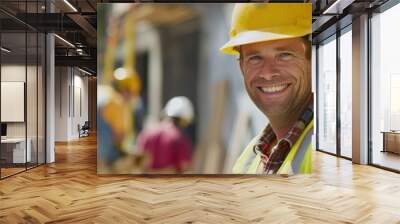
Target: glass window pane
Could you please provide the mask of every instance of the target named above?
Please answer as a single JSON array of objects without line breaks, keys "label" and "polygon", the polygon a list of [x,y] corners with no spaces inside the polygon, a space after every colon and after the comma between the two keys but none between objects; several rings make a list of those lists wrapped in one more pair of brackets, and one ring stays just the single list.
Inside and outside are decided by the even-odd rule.
[{"label": "glass window pane", "polygon": [[399,109],[400,83],[400,64],[398,60],[398,52],[400,52],[400,46],[398,42],[400,34],[397,29],[393,29],[400,20],[400,3],[392,8],[380,14],[373,15],[372,22],[372,75],[371,79],[372,97],[371,101],[372,139],[372,163],[393,169],[400,170],[400,113]]},{"label": "glass window pane", "polygon": [[[1,35],[1,47],[7,49],[7,51],[1,50],[1,116],[1,122],[5,130],[1,141],[1,154],[2,178],[25,170],[26,160],[30,158],[29,144],[26,144],[26,131],[25,108],[26,74],[26,32],[3,32]],[[26,150],[26,146],[28,146],[28,151]]]},{"label": "glass window pane", "polygon": [[[3,115],[1,119],[2,125],[2,141],[0,145],[0,156],[1,178],[8,176],[35,166],[45,162],[45,77],[45,35],[32,28],[28,27],[23,23],[1,12],[0,13],[1,22],[0,26],[1,62],[0,60],[1,71],[1,83],[2,103],[0,109]],[[35,1],[0,1],[0,7],[10,12],[18,17],[30,19],[38,19],[35,13],[44,13],[45,0]],[[18,111],[15,107],[21,108]],[[9,100],[3,100],[4,97]]]},{"label": "glass window pane", "polygon": [[39,32],[38,51],[39,62],[38,65],[38,164],[42,164],[45,163],[45,68],[45,59],[46,55],[45,48],[45,35]]},{"label": "glass window pane", "polygon": [[[38,80],[38,33],[34,30],[30,28],[26,29],[27,34],[26,38],[27,50],[26,90],[26,112],[27,138],[26,140],[28,145],[27,150],[31,152],[28,154],[27,163],[27,167],[30,168],[37,166],[38,162],[38,141],[37,137],[38,127],[38,99],[38,86],[37,88]],[[39,10],[37,1],[33,1],[31,2],[25,2],[27,3],[25,11],[27,16],[27,20],[36,20],[39,18],[35,15]],[[36,21],[32,21],[33,23],[38,22]]]},{"label": "glass window pane", "polygon": [[340,96],[340,117],[341,125],[340,123],[341,131],[341,144],[340,149],[343,156],[351,158],[352,156],[352,34],[351,30],[343,34],[340,38]]},{"label": "glass window pane", "polygon": [[320,150],[326,151],[332,153],[336,153],[336,40],[334,39],[327,43],[320,45],[318,49],[318,92],[317,90],[318,98],[318,146]]},{"label": "glass window pane", "polygon": [[36,32],[28,32],[27,35],[28,60],[27,63],[27,80],[26,84],[27,88],[26,100],[27,106],[27,141],[29,145],[31,153],[29,155],[30,157],[27,164],[28,168],[33,167],[37,165],[37,134],[38,130],[37,119],[38,114],[37,111],[37,94],[37,79],[38,69],[37,71],[38,55],[37,57],[38,52],[37,45],[38,37]]}]

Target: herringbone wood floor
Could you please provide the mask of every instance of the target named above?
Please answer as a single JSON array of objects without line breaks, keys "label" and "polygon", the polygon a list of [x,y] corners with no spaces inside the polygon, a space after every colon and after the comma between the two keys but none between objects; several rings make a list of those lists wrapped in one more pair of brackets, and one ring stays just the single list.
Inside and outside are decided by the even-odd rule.
[{"label": "herringbone wood floor", "polygon": [[276,176],[266,177],[166,177],[160,178],[119,176],[100,177],[96,175],[96,140],[92,137],[64,145],[57,145],[56,152],[57,163],[43,166],[4,180],[0,181],[0,223],[173,223],[381,223],[400,223],[400,175],[367,166],[352,165],[351,162],[318,152],[314,154],[315,174],[308,176],[294,176],[289,178]]}]

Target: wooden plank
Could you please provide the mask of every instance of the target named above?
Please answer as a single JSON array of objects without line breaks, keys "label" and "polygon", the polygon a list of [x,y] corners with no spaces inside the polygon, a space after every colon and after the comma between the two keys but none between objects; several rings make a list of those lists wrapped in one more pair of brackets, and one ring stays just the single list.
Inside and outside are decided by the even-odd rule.
[{"label": "wooden plank", "polygon": [[228,80],[223,80],[218,82],[212,86],[212,96],[211,94],[212,104],[211,111],[206,133],[205,138],[200,140],[200,146],[197,148],[195,156],[195,173],[206,174],[218,174],[222,173],[224,157],[224,147],[222,143],[223,141],[223,135],[222,137],[224,123],[226,100],[227,102]]},{"label": "wooden plank", "polygon": [[68,144],[56,145],[56,163],[42,166],[0,181],[0,223],[112,223],[116,222],[127,223],[334,223],[399,223],[400,219],[400,175],[368,166],[353,164],[349,161],[319,152],[314,152],[314,173],[310,175],[300,175],[288,177],[276,176],[191,176],[187,177],[155,176],[150,177],[136,176],[97,176],[96,171],[96,151],[97,143],[94,135]]},{"label": "wooden plank", "polygon": [[224,163],[224,173],[231,173],[233,167],[236,160],[247,145],[250,142],[251,138],[249,135],[250,131],[249,126],[251,120],[251,116],[250,112],[247,108],[239,106],[238,111],[239,109],[237,116],[235,120],[236,121],[234,125],[229,147],[227,153],[226,159]]}]

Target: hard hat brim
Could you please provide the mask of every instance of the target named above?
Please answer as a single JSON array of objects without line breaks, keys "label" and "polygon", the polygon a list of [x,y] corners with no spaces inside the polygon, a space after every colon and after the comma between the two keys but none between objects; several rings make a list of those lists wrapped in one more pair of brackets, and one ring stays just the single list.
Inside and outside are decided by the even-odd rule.
[{"label": "hard hat brim", "polygon": [[222,53],[234,55],[239,55],[239,52],[234,48],[242,45],[268,41],[293,38],[300,37],[310,34],[311,33],[307,30],[303,30],[303,31],[296,32],[295,34],[284,34],[272,32],[260,31],[250,31],[242,32],[238,34],[233,38],[232,38],[224,45],[219,49]]}]

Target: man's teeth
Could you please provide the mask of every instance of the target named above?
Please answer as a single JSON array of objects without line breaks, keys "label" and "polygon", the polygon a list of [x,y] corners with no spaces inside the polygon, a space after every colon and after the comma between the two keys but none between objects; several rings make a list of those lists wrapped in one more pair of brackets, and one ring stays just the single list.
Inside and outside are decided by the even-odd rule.
[{"label": "man's teeth", "polygon": [[268,93],[272,93],[279,92],[283,90],[289,86],[289,84],[282,84],[284,85],[279,85],[268,87],[263,87],[260,89],[264,92]]}]

